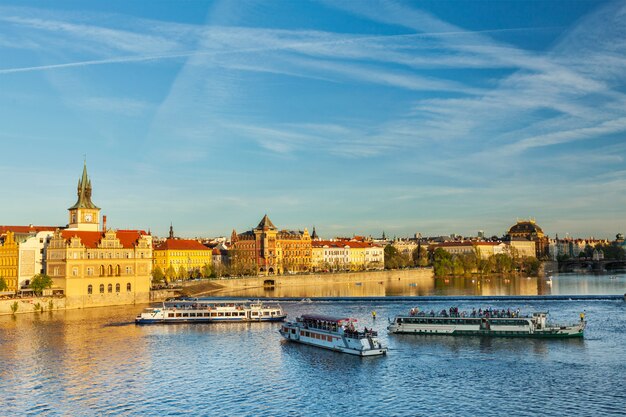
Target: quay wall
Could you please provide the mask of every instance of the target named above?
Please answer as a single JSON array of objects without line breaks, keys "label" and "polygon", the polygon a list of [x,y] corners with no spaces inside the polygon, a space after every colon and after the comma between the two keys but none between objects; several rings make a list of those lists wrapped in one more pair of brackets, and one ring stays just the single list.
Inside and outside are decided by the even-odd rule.
[{"label": "quay wall", "polygon": [[183,293],[189,296],[212,293],[227,289],[236,289],[257,288],[272,285],[276,287],[303,286],[309,286],[363,282],[430,279],[434,279],[433,268],[418,268],[416,269],[388,270],[356,272],[338,273],[301,274],[289,275],[276,275],[220,279],[209,281],[214,287],[208,290],[204,282],[188,282],[184,284]]},{"label": "quay wall", "polygon": [[15,314],[40,312],[42,307],[44,312],[50,311],[65,310],[67,307],[65,298],[57,297],[31,297],[27,298],[21,298],[0,300],[0,315],[13,314],[12,307],[16,302],[18,307],[18,308]]},{"label": "quay wall", "polygon": [[170,298],[178,297],[182,295],[180,289],[161,289],[157,290],[150,290],[150,302],[164,301]]}]

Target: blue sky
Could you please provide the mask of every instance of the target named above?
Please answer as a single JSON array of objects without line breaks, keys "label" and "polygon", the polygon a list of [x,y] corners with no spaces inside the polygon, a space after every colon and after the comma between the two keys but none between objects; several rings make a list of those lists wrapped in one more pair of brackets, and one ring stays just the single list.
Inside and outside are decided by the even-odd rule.
[{"label": "blue sky", "polygon": [[322,236],[361,234],[409,236],[418,231],[425,235],[489,233],[501,236],[518,218],[534,217],[548,234],[610,237],[626,228],[626,2],[580,1],[158,1],[4,1],[0,7],[0,122],[2,197],[0,224],[66,224],[85,154],[94,187],[93,199],[115,228],[145,228],[163,236],[171,221],[182,236],[212,236],[250,229],[267,213],[278,227],[299,228],[315,226]]}]

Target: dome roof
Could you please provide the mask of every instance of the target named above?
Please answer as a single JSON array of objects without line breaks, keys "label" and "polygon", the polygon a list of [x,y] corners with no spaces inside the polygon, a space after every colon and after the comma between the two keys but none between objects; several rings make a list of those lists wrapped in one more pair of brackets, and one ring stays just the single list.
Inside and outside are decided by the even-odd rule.
[{"label": "dome roof", "polygon": [[543,237],[544,233],[542,229],[532,220],[527,221],[519,221],[508,230],[508,235],[513,236],[526,236],[535,235],[539,237]]}]

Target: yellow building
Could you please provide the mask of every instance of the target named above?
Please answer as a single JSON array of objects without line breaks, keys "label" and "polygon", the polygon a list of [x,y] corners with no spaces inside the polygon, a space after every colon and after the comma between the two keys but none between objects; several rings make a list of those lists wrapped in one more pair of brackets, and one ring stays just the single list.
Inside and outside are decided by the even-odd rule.
[{"label": "yellow building", "polygon": [[76,204],[68,209],[70,213],[70,228],[55,231],[48,246],[47,255],[47,272],[54,282],[53,291],[63,291],[68,306],[84,307],[141,303],[148,302],[151,279],[150,275],[152,264],[152,237],[143,231],[137,230],[100,230],[100,210],[91,201],[91,185],[85,165],[78,189],[78,199]]},{"label": "yellow building", "polygon": [[[528,220],[518,220],[516,224],[509,229],[506,236],[507,240],[516,241],[527,240],[533,242],[535,247],[535,255],[539,260],[548,257],[549,253],[549,238],[544,233],[542,229],[537,224],[533,218]],[[521,248],[522,244],[516,244]]]},{"label": "yellow building", "polygon": [[266,214],[255,229],[239,234],[233,230],[231,237],[232,251],[231,266],[236,272],[241,268],[241,272],[262,274],[260,275],[279,274],[290,272],[305,272],[311,270],[312,258],[311,238],[307,230],[299,231],[277,230]]},{"label": "yellow building", "polygon": [[18,245],[14,238],[14,233],[11,231],[7,231],[5,235],[3,244],[0,247],[0,277],[2,277],[7,285],[7,291],[16,292],[18,288],[18,271],[19,249]]},{"label": "yellow building", "polygon": [[[180,278],[185,278],[201,272],[204,266],[212,264],[212,250],[195,240],[178,239],[174,237],[173,229],[171,226],[169,238],[155,246],[153,252],[154,257],[153,268],[159,267],[167,275],[171,278],[173,274]],[[181,271],[185,273],[181,277]]]}]

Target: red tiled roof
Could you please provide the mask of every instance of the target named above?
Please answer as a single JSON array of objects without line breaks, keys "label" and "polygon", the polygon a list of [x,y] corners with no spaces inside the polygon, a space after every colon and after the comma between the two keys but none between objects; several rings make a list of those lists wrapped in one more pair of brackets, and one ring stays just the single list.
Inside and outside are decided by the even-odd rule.
[{"label": "red tiled roof", "polygon": [[211,251],[211,249],[205,246],[196,240],[174,239],[167,239],[155,247],[155,250],[202,250]]},{"label": "red tiled roof", "polygon": [[41,231],[53,231],[62,227],[56,226],[36,226],[32,225],[24,226],[10,226],[8,225],[4,226],[0,225],[0,233],[6,233],[6,231],[11,231],[15,233],[35,233]]},{"label": "red tiled roof", "polygon": [[[71,238],[76,237],[80,238],[82,244],[88,248],[96,248],[103,237],[105,233],[100,231],[87,231],[63,230],[60,235],[65,239],[69,241]],[[124,230],[122,231],[116,231],[116,236],[124,248],[130,248],[134,247],[137,241],[141,236],[146,235],[145,231],[137,230]]]}]

